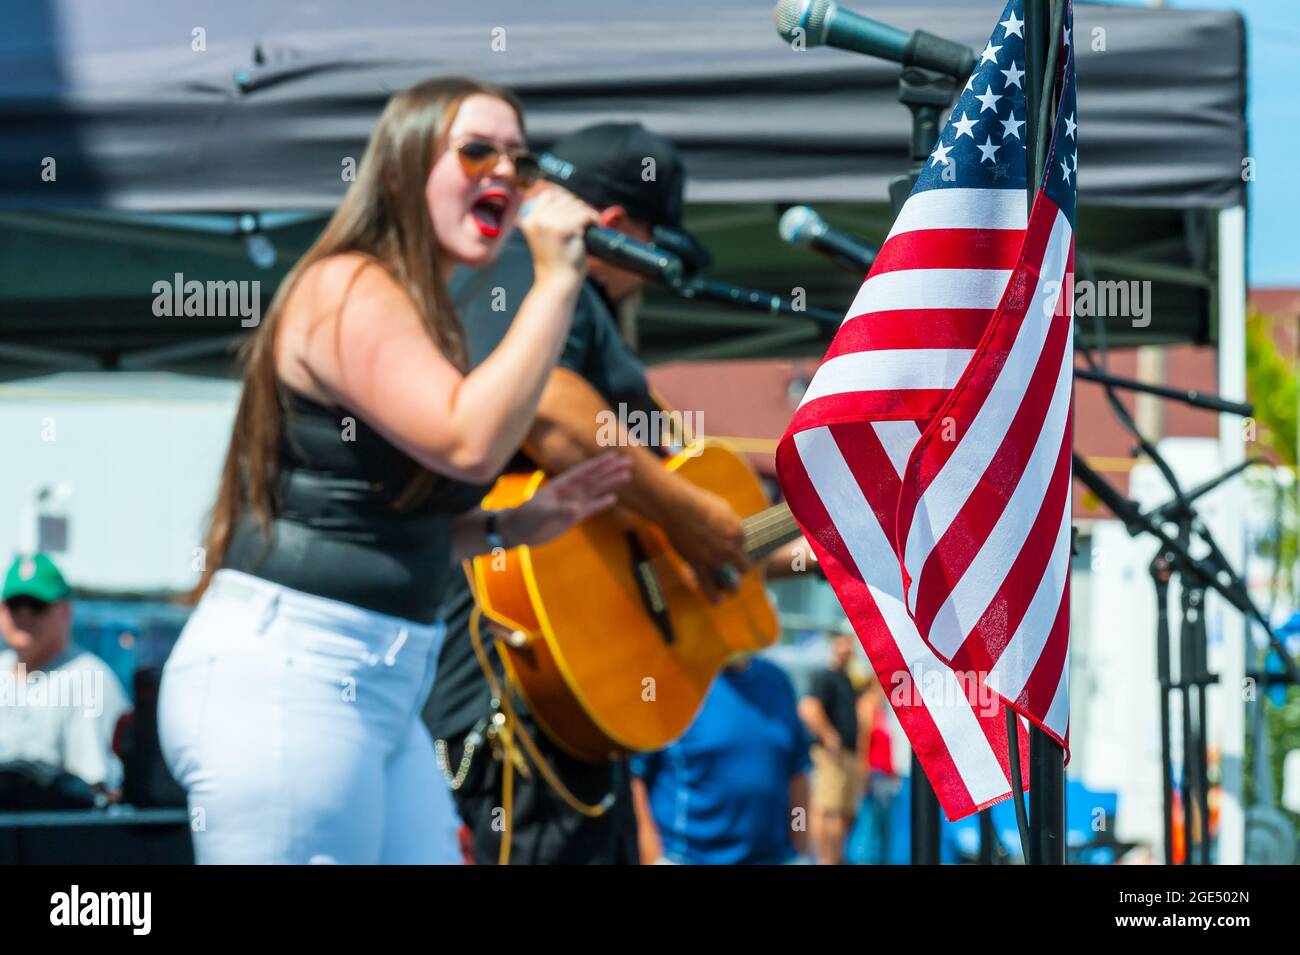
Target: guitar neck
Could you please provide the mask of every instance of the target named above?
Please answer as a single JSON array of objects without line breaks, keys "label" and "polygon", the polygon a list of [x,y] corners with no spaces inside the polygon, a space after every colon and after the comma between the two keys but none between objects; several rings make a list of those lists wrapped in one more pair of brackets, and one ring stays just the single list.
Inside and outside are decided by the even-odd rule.
[{"label": "guitar neck", "polygon": [[746,553],[751,563],[765,558],[784,544],[800,536],[801,532],[786,502],[772,506],[743,520]]}]

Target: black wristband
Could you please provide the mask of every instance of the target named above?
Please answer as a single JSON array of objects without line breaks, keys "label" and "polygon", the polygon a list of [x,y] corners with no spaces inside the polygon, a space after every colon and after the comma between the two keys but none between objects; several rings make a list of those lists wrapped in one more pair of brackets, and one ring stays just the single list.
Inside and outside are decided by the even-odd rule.
[{"label": "black wristband", "polygon": [[499,529],[499,520],[501,512],[497,510],[487,510],[486,514],[485,529],[485,539],[490,551],[509,549]]}]

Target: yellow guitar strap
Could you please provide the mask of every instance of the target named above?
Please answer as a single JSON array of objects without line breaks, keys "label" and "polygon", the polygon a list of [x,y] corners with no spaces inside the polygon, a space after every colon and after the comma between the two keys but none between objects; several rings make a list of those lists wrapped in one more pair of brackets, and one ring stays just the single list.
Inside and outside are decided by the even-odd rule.
[{"label": "yellow guitar strap", "polygon": [[488,659],[482,638],[482,608],[476,603],[470,616],[470,634],[476,657],[493,695],[499,701],[501,721],[494,723],[503,758],[502,810],[504,816],[501,846],[497,864],[508,865],[510,852],[514,772],[516,768],[526,777],[531,775],[525,754],[543,778],[571,809],[590,818],[598,818],[607,812],[613,801],[612,793],[595,806],[581,801],[565,785],[519,720],[513,705],[513,687],[501,684]]}]

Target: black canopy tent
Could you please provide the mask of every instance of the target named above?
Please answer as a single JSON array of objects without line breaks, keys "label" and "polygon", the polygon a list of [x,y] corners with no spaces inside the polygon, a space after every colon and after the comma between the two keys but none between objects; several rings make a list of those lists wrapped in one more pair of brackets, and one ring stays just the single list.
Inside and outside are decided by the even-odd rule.
[{"label": "black canopy tent", "polygon": [[[771,26],[771,0],[663,0],[652,5],[570,0],[419,4],[404,0],[286,0],[277,4],[206,0],[34,0],[9,14],[11,28],[0,42],[0,374],[8,378],[65,369],[160,368],[208,373],[229,371],[229,346],[243,333],[236,319],[159,318],[152,313],[153,284],[181,272],[186,279],[261,280],[265,297],[344,192],[343,164],[357,157],[388,94],[432,74],[471,73],[511,85],[525,98],[531,138],[538,146],[591,121],[635,117],[680,143],[690,171],[688,223],[715,253],[714,277],[787,294],[804,287],[810,303],[838,311],[858,285],[813,254],[782,246],[774,228],[783,203],[812,202],[834,223],[879,240],[888,229],[887,182],[906,169],[910,118],[896,99],[898,66],[836,50],[791,51]],[[1244,25],[1235,13],[1079,5],[1075,15],[1080,85],[1081,250],[1096,277],[1153,280],[1152,324],[1107,323],[1111,343],[1216,340],[1217,211],[1244,204]],[[638,319],[637,342],[647,359],[819,353],[825,341],[812,321],[733,312],[653,293]],[[920,27],[981,47],[1002,5],[1000,0],[916,0],[845,5],[904,28]],[[268,239],[277,256],[269,269],[264,266]]]}]

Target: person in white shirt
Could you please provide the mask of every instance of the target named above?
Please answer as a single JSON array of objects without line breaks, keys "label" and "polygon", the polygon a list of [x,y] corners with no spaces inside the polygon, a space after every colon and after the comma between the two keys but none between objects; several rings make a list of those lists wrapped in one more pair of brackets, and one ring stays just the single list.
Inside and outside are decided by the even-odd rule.
[{"label": "person in white shirt", "polygon": [[125,691],[115,674],[99,657],[71,644],[71,589],[49,557],[39,554],[16,558],[5,577],[0,614],[0,762],[27,761],[53,767],[73,775],[113,798],[121,788],[122,767],[112,750],[112,737],[119,718],[131,707]]}]

